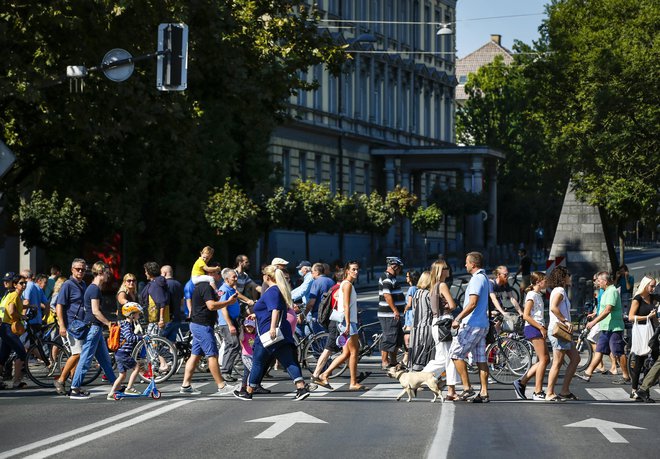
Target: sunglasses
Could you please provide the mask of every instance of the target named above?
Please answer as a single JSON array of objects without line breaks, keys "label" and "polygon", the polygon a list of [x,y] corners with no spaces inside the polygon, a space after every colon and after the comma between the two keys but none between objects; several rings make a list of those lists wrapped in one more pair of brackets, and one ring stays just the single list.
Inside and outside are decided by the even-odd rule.
[{"label": "sunglasses", "polygon": [[76,267],[72,268],[72,269],[78,272],[81,272],[85,270],[85,268],[79,268]]},{"label": "sunglasses", "polygon": [[127,279],[126,282],[129,283],[134,283],[135,281],[135,279]]},{"label": "sunglasses", "polygon": [[27,282],[26,281],[22,281],[17,283],[19,285],[27,285]]}]

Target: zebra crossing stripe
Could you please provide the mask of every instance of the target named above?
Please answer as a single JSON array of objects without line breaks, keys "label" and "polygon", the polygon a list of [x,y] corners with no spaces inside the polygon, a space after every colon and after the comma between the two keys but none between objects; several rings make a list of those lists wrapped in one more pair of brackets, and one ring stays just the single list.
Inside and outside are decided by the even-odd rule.
[{"label": "zebra crossing stripe", "polygon": [[625,401],[630,400],[630,395],[625,389],[621,388],[587,388],[586,391],[593,399],[601,401]]},{"label": "zebra crossing stripe", "polygon": [[383,384],[378,384],[360,396],[362,398],[395,398],[402,391],[402,386],[398,383],[387,383]]},{"label": "zebra crossing stripe", "polygon": [[[331,382],[332,389],[329,389],[322,386],[318,386],[318,388],[310,392],[310,398],[316,398],[325,396],[346,385],[346,383],[339,383]],[[292,397],[296,395],[295,391],[283,395],[283,397]]]}]

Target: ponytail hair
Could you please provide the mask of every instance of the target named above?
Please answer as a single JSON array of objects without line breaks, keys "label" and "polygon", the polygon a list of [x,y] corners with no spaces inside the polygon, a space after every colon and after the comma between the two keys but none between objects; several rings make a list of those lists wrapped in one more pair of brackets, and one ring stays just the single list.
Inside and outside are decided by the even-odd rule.
[{"label": "ponytail hair", "polygon": [[284,299],[287,308],[292,308],[293,304],[290,286],[282,270],[274,265],[268,265],[263,269],[263,273],[270,279],[275,282],[277,287],[281,294]]},{"label": "ponytail hair", "polygon": [[530,278],[530,285],[525,289],[525,293],[532,291],[533,287],[537,284],[542,281],[546,278],[546,276],[543,272],[537,271],[531,273]]}]

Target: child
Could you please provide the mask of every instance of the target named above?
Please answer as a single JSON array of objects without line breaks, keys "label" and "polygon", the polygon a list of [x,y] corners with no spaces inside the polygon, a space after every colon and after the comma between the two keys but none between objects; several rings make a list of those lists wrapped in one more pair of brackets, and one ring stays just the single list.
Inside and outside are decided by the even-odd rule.
[{"label": "child", "polygon": [[201,282],[209,282],[215,291],[217,288],[213,277],[207,274],[219,271],[220,266],[212,267],[207,266],[207,264],[212,258],[215,250],[209,246],[205,246],[200,253],[200,257],[194,264],[191,273],[191,280],[195,285]]},{"label": "child", "polygon": [[[244,366],[244,371],[240,390],[233,391],[237,394],[246,391],[247,383],[252,366],[253,358],[253,346],[256,336],[256,326],[254,318],[247,318],[244,322],[239,336],[239,340],[241,344],[242,352],[241,356]],[[254,393],[265,394],[270,393],[270,390],[266,389],[260,385],[255,389]]]},{"label": "child", "polygon": [[115,359],[119,374],[111,389],[107,397],[108,400],[114,400],[114,394],[120,387],[126,375],[127,371],[132,370],[125,393],[135,395],[141,393],[133,387],[136,378],[139,374],[140,367],[132,357],[132,353],[138,341],[142,339],[142,336],[135,333],[134,328],[138,321],[142,311],[141,307],[136,302],[126,302],[122,308],[122,315],[127,318],[120,323],[120,346],[115,355]]}]

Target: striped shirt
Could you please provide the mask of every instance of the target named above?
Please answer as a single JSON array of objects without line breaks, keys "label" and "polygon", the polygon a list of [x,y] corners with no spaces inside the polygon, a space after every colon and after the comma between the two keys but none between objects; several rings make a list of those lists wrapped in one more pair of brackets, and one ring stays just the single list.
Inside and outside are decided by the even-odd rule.
[{"label": "striped shirt", "polygon": [[386,271],[381,276],[379,280],[379,296],[378,317],[394,317],[394,314],[385,299],[384,294],[390,294],[399,313],[402,314],[405,306],[405,297],[397,281],[395,276]]},{"label": "striped shirt", "polygon": [[142,337],[134,333],[134,327],[133,323],[125,320],[120,323],[120,347],[117,352],[122,354],[131,355],[136,344]]}]

